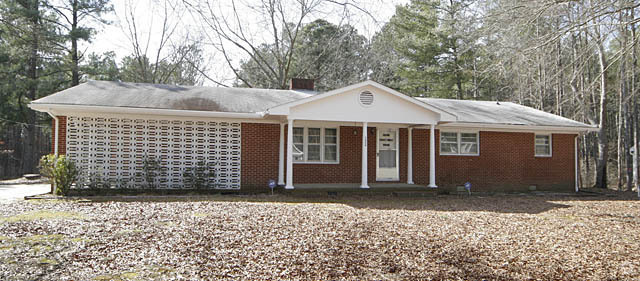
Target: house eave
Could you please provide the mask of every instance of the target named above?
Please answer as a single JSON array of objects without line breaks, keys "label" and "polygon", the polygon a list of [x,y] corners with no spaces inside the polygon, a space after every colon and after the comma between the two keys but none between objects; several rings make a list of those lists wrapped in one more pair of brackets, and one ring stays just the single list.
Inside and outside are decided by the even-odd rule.
[{"label": "house eave", "polygon": [[148,115],[177,116],[192,117],[215,118],[253,119],[264,119],[265,115],[263,112],[249,113],[227,112],[202,111],[190,110],[161,109],[151,108],[127,107],[121,107],[90,105],[56,104],[35,103],[31,102],[28,106],[32,109],[37,111],[50,113],[56,115],[62,115],[70,113],[110,113]]},{"label": "house eave", "polygon": [[532,125],[508,124],[495,124],[483,123],[461,122],[452,122],[450,123],[443,123],[437,126],[438,129],[477,129],[485,131],[521,132],[540,132],[563,133],[586,133],[599,131],[599,128],[595,126],[554,126]]}]

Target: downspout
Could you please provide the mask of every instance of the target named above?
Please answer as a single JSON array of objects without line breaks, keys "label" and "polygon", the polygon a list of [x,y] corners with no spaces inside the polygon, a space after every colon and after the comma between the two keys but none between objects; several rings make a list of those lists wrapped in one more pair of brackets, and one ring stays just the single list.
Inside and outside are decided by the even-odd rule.
[{"label": "downspout", "polygon": [[[50,110],[46,112],[55,120],[55,130],[52,130],[52,134],[54,134],[54,152],[55,160],[53,161],[57,161],[57,158],[59,154],[59,148],[58,150],[59,144],[59,118],[51,113]],[[56,188],[55,179],[51,184],[51,194],[55,193]]]},{"label": "downspout", "polygon": [[58,148],[59,146],[59,118],[51,113],[52,112],[48,111],[47,112],[55,121],[55,132],[51,132],[54,134],[54,154],[56,157],[57,158],[59,154]]},{"label": "downspout", "polygon": [[579,168],[579,160],[578,155],[579,157],[578,150],[578,142],[579,134],[574,137],[574,150],[575,170],[575,192],[579,192],[579,177],[580,173]]}]

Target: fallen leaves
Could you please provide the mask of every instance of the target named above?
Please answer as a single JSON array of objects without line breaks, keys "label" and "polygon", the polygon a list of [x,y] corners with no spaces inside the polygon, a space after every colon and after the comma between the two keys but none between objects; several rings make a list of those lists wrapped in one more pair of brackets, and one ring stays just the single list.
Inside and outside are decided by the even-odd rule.
[{"label": "fallen leaves", "polygon": [[0,279],[70,279],[81,280],[122,279],[400,279],[566,279],[640,279],[640,202],[622,198],[589,198],[541,196],[521,196],[409,198],[380,197],[298,198],[279,196],[215,196],[194,200],[131,202],[60,202],[33,204],[18,202],[4,205],[0,230]]}]

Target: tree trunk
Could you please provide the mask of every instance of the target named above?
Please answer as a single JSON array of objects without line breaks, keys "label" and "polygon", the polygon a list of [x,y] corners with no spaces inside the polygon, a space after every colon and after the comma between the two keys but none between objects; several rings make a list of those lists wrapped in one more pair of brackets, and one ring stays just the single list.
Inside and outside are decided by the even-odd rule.
[{"label": "tree trunk", "polygon": [[79,85],[79,67],[78,44],[78,39],[76,34],[78,23],[78,0],[73,0],[72,5],[72,14],[71,37],[71,58],[72,62],[71,66],[72,78],[72,86]]},{"label": "tree trunk", "polygon": [[617,180],[617,186],[619,190],[622,188],[623,182],[623,163],[624,159],[623,140],[623,132],[625,131],[624,124],[625,115],[624,112],[624,101],[626,94],[626,83],[624,75],[625,75],[625,65],[624,54],[620,63],[619,99],[618,104],[617,127],[617,173],[618,171]]},{"label": "tree trunk", "polygon": [[[631,55],[632,59],[631,70],[631,94],[633,98],[632,109],[633,145],[635,149],[635,153],[633,155],[633,172],[632,170],[633,178],[633,183],[640,196],[640,192],[638,176],[638,166],[639,154],[638,150],[640,147],[638,146],[639,140],[640,124],[638,124],[639,120],[638,119],[638,100],[636,90],[636,76],[637,54],[637,50],[636,33],[635,22],[631,26],[631,35],[633,40],[633,46]],[[635,14],[635,10],[631,8],[631,13],[630,17],[634,18]]]},{"label": "tree trunk", "polygon": [[596,175],[595,186],[599,188],[607,188],[607,171],[608,149],[607,122],[607,113],[606,109],[607,103],[607,98],[606,94],[607,90],[607,69],[606,71],[607,64],[605,51],[600,37],[598,33],[598,56],[600,71],[600,118],[599,125],[600,129],[598,133],[598,154],[596,166]]},{"label": "tree trunk", "polygon": [[[39,40],[39,1],[29,1],[27,9],[31,10],[30,20],[31,24],[32,40],[30,45],[27,74],[27,90],[26,95],[29,101],[35,100],[37,95],[38,83],[38,62]],[[37,159],[36,158],[36,149],[35,145],[36,141],[36,116],[35,111],[25,108],[24,115],[26,120],[26,124],[23,128],[22,133],[23,146],[22,153],[22,173],[31,173],[35,172]]]}]

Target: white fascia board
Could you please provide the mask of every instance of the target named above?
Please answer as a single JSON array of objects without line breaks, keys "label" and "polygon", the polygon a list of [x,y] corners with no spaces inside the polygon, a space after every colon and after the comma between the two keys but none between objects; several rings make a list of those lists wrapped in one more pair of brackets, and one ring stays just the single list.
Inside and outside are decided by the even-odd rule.
[{"label": "white fascia board", "polygon": [[28,106],[32,109],[38,111],[51,113],[55,115],[61,115],[69,113],[67,112],[108,113],[128,114],[149,115],[178,116],[195,117],[218,118],[252,119],[263,119],[265,114],[261,112],[255,113],[214,112],[208,111],[180,110],[144,108],[126,107],[96,106],[73,105],[67,104],[53,104],[31,103]]},{"label": "white fascia board", "polygon": [[289,115],[290,108],[293,107],[318,100],[366,86],[370,86],[378,88],[402,99],[426,109],[440,114],[441,121],[456,121],[457,117],[456,115],[431,105],[408,96],[390,88],[371,80],[366,80],[368,81],[361,82],[337,89],[321,94],[279,105],[267,110],[266,114],[271,115]]},{"label": "white fascia board", "polygon": [[457,123],[447,123],[441,124],[436,127],[438,129],[473,129],[485,131],[515,132],[539,132],[562,133],[583,133],[599,131],[599,128],[594,126],[584,127],[558,126],[544,126],[522,125],[498,124],[476,123],[467,123],[463,122]]}]

